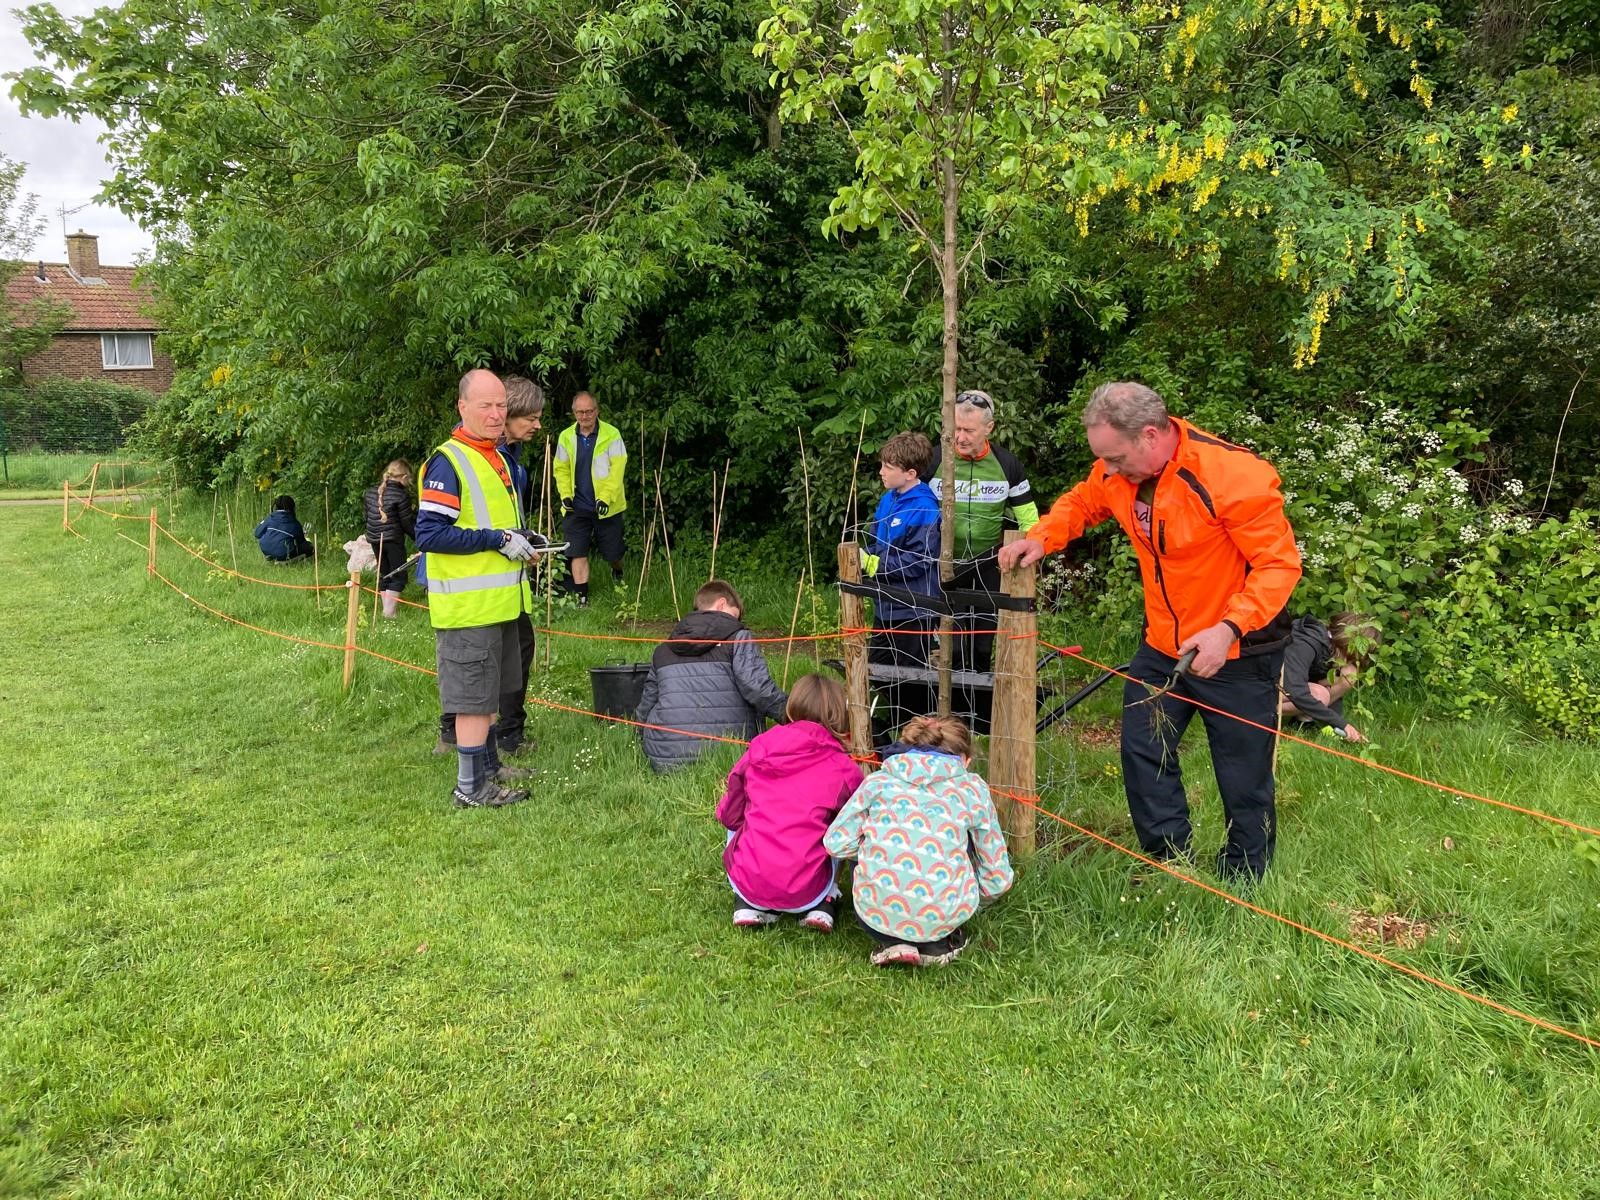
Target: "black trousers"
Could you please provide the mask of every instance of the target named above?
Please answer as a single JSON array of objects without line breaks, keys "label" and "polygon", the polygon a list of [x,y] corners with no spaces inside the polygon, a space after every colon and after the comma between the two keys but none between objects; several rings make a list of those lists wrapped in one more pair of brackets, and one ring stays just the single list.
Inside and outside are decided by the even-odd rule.
[{"label": "black trousers", "polygon": [[[998,616],[997,611],[963,610],[958,607],[953,622],[956,635],[952,640],[952,662],[954,669],[987,672],[992,671]],[[993,697],[990,690],[958,687],[952,691],[952,712],[967,721],[975,734],[990,733]],[[1000,570],[993,556],[973,562],[959,564],[948,587],[952,590],[965,590],[999,596],[1001,589]]]},{"label": "black trousers", "polygon": [[[1271,860],[1276,838],[1274,764],[1282,653],[1274,652],[1229,661],[1209,680],[1184,675],[1170,694],[1143,704],[1150,693],[1137,683],[1125,683],[1121,751],[1125,787],[1130,813],[1142,849],[1153,858],[1167,859],[1191,854],[1192,831],[1178,754],[1179,741],[1197,711],[1205,726],[1226,824],[1225,841],[1216,859],[1219,874],[1261,877]],[[1168,683],[1177,660],[1142,643],[1127,674],[1158,688]],[[1188,703],[1185,696],[1256,723],[1251,725]]]},{"label": "black trousers", "polygon": [[[516,621],[521,661],[521,671],[515,687],[502,693],[499,704],[497,724],[497,741],[502,745],[514,746],[524,740],[526,721],[526,698],[530,668],[536,643],[530,615],[523,612]],[[440,723],[440,737],[448,744],[457,744],[455,713],[442,713]]]},{"label": "black trousers", "polygon": [[[928,668],[934,640],[932,632],[934,621],[929,617],[880,624],[881,629],[892,631],[872,634],[868,643],[868,662],[906,667]],[[914,717],[928,714],[934,710],[936,694],[925,682],[893,682],[878,686],[873,711],[873,734],[876,745],[892,741],[902,726]]]}]

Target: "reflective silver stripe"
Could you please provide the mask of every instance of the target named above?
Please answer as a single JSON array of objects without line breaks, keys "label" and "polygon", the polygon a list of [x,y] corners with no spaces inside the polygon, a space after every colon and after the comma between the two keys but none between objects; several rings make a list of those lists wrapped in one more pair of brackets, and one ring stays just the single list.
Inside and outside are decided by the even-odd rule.
[{"label": "reflective silver stripe", "polygon": [[473,528],[491,528],[487,501],[474,471],[464,457],[465,453],[461,448],[446,442],[440,450],[449,458],[456,471],[459,483],[470,490],[470,495],[474,510],[474,517],[480,523]]},{"label": "reflective silver stripe", "polygon": [[429,593],[456,594],[499,588],[520,586],[522,578],[522,570],[473,577],[462,579],[439,579],[430,573],[427,581]]}]

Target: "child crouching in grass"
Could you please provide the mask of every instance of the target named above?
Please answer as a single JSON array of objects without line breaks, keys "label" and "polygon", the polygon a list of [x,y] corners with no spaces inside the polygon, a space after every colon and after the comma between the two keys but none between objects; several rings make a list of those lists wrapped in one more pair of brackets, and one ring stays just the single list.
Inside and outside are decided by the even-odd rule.
[{"label": "child crouching in grass", "polygon": [[757,735],[730,774],[715,816],[730,831],[723,859],[734,894],[733,924],[743,927],[771,925],[783,912],[798,915],[803,925],[825,933],[834,929],[839,891],[834,881],[835,864],[822,846],[822,835],[861,782],[863,771],[844,749],[848,726],[844,688],[828,677],[812,673],[798,680],[786,704],[787,723]]},{"label": "child crouching in grass", "polygon": [[963,927],[984,899],[994,899],[1011,887],[1013,873],[991,795],[984,780],[969,769],[973,741],[966,725],[957,718],[928,716],[912,719],[900,733],[903,748],[862,784],[826,832],[822,845],[838,857],[857,857],[853,887],[854,912],[878,947],[870,957],[874,965],[940,966],[955,959],[967,941]]}]

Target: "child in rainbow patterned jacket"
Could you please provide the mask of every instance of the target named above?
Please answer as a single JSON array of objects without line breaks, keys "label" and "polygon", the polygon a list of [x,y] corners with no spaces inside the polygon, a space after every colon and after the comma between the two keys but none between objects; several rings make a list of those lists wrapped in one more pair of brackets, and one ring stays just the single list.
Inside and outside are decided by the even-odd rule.
[{"label": "child in rainbow patterned jacket", "polygon": [[822,843],[833,856],[858,858],[853,877],[853,902],[856,915],[878,946],[870,958],[875,965],[940,966],[953,960],[967,941],[963,927],[983,901],[1001,896],[1013,883],[1013,873],[991,795],[983,778],[970,770],[971,733],[957,718],[917,717],[900,732],[903,748],[865,781],[832,822]]}]

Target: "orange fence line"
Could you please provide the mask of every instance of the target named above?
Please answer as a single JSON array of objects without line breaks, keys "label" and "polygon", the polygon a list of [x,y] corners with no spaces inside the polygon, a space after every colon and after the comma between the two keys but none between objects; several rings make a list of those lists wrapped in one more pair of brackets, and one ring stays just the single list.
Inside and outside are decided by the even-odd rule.
[{"label": "orange fence line", "polygon": [[1460,986],[1269,909],[1178,870],[1169,864],[1149,857],[1069,820],[1040,805],[1036,800],[999,790],[999,794],[1007,795],[1082,835],[1232,904],[1285,925],[1345,950],[1350,951],[1421,981],[1488,1008],[1599,1050],[1600,1041]]},{"label": "orange fence line", "polygon": [[[1350,951],[1427,984],[1505,1015],[1599,1050],[1600,1041],[1465,988],[1251,902],[1133,850],[1044,808],[1035,797],[1018,795],[1005,789],[993,789],[995,793],[1015,800],[1097,842],[1237,906],[1273,920],[1339,948]],[[657,730],[721,743],[748,746],[749,740],[677,729],[595,712],[530,695],[528,699],[541,707],[640,728]],[[318,648],[345,651],[344,645],[304,638],[249,623],[199,601],[157,571],[154,576],[196,607],[227,622],[278,639]],[[425,675],[437,675],[433,669],[356,646],[357,652]],[[1097,666],[1079,653],[1072,655]],[[1072,653],[1063,647],[1051,647],[1063,653]],[[136,546],[141,544],[118,533]]]},{"label": "orange fence line", "polygon": [[337,650],[342,652],[347,648],[342,644],[325,642],[284,633],[253,624],[232,616],[195,598],[157,570],[152,575],[195,606],[227,622],[276,638],[294,643],[320,648]]},{"label": "orange fence line", "polygon": [[[1600,837],[1600,830],[1539,810],[1517,805],[1460,789],[1371,760],[1252,721],[1247,718],[1210,705],[1192,697],[1175,693],[1168,693],[1175,698],[1272,734],[1278,737],[1389,775],[1459,797],[1521,814],[1591,836]],[[1106,666],[1066,647],[1058,647],[1040,643],[1094,667],[1133,682],[1141,682],[1115,668]]]},{"label": "orange fence line", "polygon": [[348,586],[347,582],[332,583],[325,585],[308,585],[269,580],[253,577],[229,568],[202,554],[184,542],[164,526],[157,522],[157,529],[172,542],[191,556],[232,577],[266,586],[289,590],[308,591],[342,590]]}]

